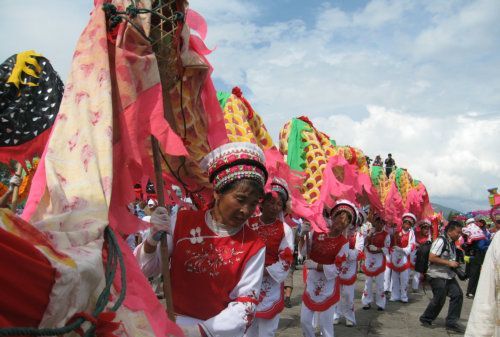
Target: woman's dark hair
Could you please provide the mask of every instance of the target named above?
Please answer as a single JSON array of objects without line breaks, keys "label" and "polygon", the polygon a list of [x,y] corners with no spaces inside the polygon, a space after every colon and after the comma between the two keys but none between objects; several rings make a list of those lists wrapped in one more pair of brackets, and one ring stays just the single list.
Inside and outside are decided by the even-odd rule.
[{"label": "woman's dark hair", "polygon": [[246,184],[244,185],[250,186],[255,190],[259,197],[262,197],[264,194],[264,189],[262,185],[258,182],[256,180],[247,178],[243,178],[243,179],[233,181],[225,185],[220,189],[216,191],[217,193],[222,195],[231,191],[235,188],[241,184]]},{"label": "woman's dark hair", "polygon": [[[285,211],[286,207],[286,203],[287,201],[285,197],[282,193],[277,192],[278,195],[282,203],[282,210]],[[267,193],[266,192],[263,198],[263,202],[265,202],[270,200],[273,198],[273,194],[270,192]]]},{"label": "woman's dark hair", "polygon": [[449,222],[445,230],[447,232],[453,230],[458,227],[459,228],[463,228],[463,224],[457,221],[453,220]]}]

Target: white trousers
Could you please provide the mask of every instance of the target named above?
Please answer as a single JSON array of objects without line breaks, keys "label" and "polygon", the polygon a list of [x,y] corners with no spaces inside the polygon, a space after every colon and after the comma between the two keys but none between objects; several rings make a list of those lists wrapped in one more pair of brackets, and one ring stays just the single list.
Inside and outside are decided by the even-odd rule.
[{"label": "white trousers", "polygon": [[372,286],[375,281],[375,302],[378,307],[385,309],[386,302],[386,298],[384,292],[384,273],[380,273],[380,274],[374,277],[367,276],[366,278],[364,291],[362,297],[362,301],[363,305],[371,304],[373,301],[373,291]]},{"label": "white trousers", "polygon": [[400,300],[404,302],[408,302],[408,297],[407,293],[409,280],[410,269],[406,269],[405,271],[399,272],[393,270],[391,279],[392,281],[391,297],[390,300],[393,301],[398,301]]},{"label": "white trousers", "polygon": [[412,270],[410,274],[411,283],[413,291],[414,290],[418,290],[420,285],[420,283],[421,273],[417,272],[413,270]]},{"label": "white trousers", "polygon": [[388,267],[386,267],[384,274],[384,291],[391,291],[391,274],[392,270]]},{"label": "white trousers", "polygon": [[[323,337],[334,337],[333,317],[334,311],[334,306],[332,306],[325,311],[317,312],[318,316],[318,321],[319,327]],[[303,333],[304,337],[315,337],[315,329],[313,325],[314,316],[315,312],[310,310],[304,303],[302,303],[301,310],[301,315],[300,320]]]},{"label": "white trousers", "polygon": [[256,318],[253,320],[252,324],[248,329],[244,337],[272,337],[274,336],[279,324],[280,315],[278,313],[274,318],[270,319]]},{"label": "white trousers", "polygon": [[350,285],[341,285],[340,289],[341,293],[341,297],[339,302],[334,306],[334,320],[343,317],[355,324],[356,323],[355,318],[354,304],[355,284]]}]

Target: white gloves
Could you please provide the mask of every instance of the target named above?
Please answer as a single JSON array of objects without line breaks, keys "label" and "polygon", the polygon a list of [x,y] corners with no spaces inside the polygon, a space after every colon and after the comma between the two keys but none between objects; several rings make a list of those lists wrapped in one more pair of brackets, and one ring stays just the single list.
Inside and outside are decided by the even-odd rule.
[{"label": "white gloves", "polygon": [[368,247],[370,251],[377,251],[378,249],[375,245],[371,244],[368,246]]},{"label": "white gloves", "polygon": [[11,191],[13,190],[15,186],[19,186],[21,183],[21,178],[19,176],[15,175],[14,175],[10,178],[9,183],[9,191]]},{"label": "white gloves", "polygon": [[317,270],[318,263],[315,262],[309,259],[308,259],[306,260],[305,260],[303,265],[308,269],[311,270]]},{"label": "white gloves", "polygon": [[300,252],[300,250],[297,255],[297,262],[300,263],[298,264],[303,263],[304,259],[304,258]]},{"label": "white gloves", "polygon": [[202,335],[200,331],[200,327],[197,325],[193,326],[186,326],[182,327],[183,332],[186,337],[202,337]]},{"label": "white gloves", "polygon": [[170,232],[170,215],[165,207],[157,207],[152,213],[150,221],[152,225],[150,233],[146,240],[149,244],[154,246],[158,244],[161,239],[163,235]]}]

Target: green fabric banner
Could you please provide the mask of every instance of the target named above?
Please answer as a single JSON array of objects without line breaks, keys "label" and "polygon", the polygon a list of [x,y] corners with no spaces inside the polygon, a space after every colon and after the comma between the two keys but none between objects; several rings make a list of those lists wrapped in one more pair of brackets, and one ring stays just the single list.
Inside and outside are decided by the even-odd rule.
[{"label": "green fabric banner", "polygon": [[224,109],[225,106],[227,101],[231,95],[231,93],[224,92],[220,91],[218,91],[217,94],[217,98],[222,109]]},{"label": "green fabric banner", "polygon": [[299,171],[304,171],[306,167],[306,154],[305,149],[308,145],[308,143],[303,141],[302,136],[302,132],[312,132],[313,130],[311,126],[305,122],[299,119],[293,118],[291,124],[291,128],[288,140],[288,149],[287,162],[291,169]]}]

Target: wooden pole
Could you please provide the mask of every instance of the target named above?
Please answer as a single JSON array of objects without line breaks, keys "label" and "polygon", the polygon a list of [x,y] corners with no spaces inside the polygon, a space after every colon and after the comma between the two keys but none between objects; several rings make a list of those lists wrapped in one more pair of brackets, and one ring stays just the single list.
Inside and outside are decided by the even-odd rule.
[{"label": "wooden pole", "polygon": [[[15,186],[13,189],[12,200],[11,207],[11,209],[15,214],[16,210],[18,201],[19,191],[19,186]],[[21,177],[22,171],[22,167],[21,163],[18,162],[16,165],[16,171],[15,175],[16,175],[19,177]]]},{"label": "wooden pole", "polygon": [[[170,274],[169,265],[170,267],[170,257],[168,249],[168,244],[165,236],[161,241],[160,246],[161,262],[162,260],[161,271],[163,279],[163,290],[165,298],[167,315],[173,321],[175,321],[175,316],[173,308],[172,292]],[[160,155],[160,150],[158,142],[152,135],[151,137],[152,148],[156,182],[156,189],[158,200],[160,206],[165,206],[164,183],[162,173],[162,169]]]}]

